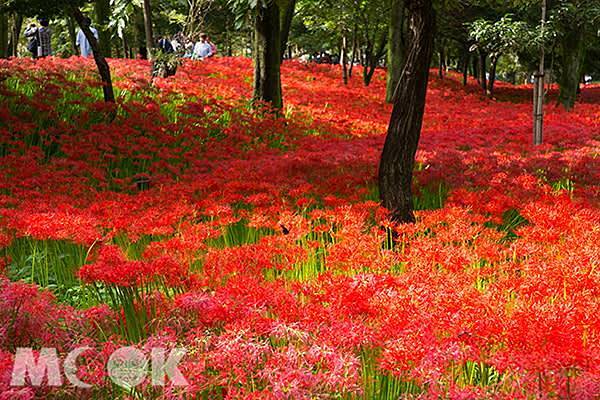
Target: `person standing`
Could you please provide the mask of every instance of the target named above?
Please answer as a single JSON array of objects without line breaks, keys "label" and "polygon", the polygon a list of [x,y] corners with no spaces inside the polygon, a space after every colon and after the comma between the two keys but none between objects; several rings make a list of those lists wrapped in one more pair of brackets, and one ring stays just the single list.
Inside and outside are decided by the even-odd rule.
[{"label": "person standing", "polygon": [[39,27],[32,23],[25,31],[25,36],[29,39],[28,48],[34,58],[43,58],[52,55],[51,38],[52,33],[50,28],[48,19],[44,18],[39,18],[38,21],[40,25]]},{"label": "person standing", "polygon": [[194,47],[193,54],[193,59],[204,59],[208,57],[212,56],[212,49],[207,35],[203,33],[200,37],[200,41],[196,43]]},{"label": "person standing", "polygon": [[174,53],[174,48],[170,40],[164,36],[160,36],[157,42],[159,50],[160,48],[162,52],[168,54]]},{"label": "person standing", "polygon": [[[91,46],[84,33],[81,29],[78,32],[76,39],[76,44],[80,49],[80,53],[81,57],[88,57],[94,54],[93,53]],[[84,22],[85,26],[87,26],[93,34],[97,41],[99,40],[98,30],[92,27],[91,26],[91,20],[89,17],[85,17]]]}]

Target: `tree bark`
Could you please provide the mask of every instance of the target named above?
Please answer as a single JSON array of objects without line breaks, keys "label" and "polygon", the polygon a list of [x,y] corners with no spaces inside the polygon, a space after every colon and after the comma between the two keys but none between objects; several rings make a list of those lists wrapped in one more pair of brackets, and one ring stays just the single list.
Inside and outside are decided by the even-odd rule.
[{"label": "tree bark", "polygon": [[295,11],[296,4],[296,0],[287,0],[286,3],[285,8],[281,14],[280,28],[281,42],[281,48],[280,50],[282,60],[284,55],[288,45],[289,35],[293,18]]},{"label": "tree bark", "polygon": [[353,30],[352,49],[352,53],[350,61],[350,64],[348,72],[348,77],[350,78],[352,77],[353,69],[354,65],[356,61],[358,42],[357,36],[357,32],[358,30],[357,25],[355,25]]},{"label": "tree bark", "polygon": [[392,0],[391,7],[391,20],[389,26],[389,32],[387,60],[388,62],[386,89],[386,102],[393,103],[395,91],[401,76],[404,60],[405,52],[403,40],[404,14],[404,4],[403,0]]},{"label": "tree bark", "polygon": [[367,51],[365,63],[365,67],[363,70],[363,77],[365,86],[369,86],[375,71],[381,59],[385,54],[385,52],[388,36],[388,32],[383,32],[382,36],[380,39],[378,47],[374,50],[374,45],[367,46]]},{"label": "tree bark", "polygon": [[440,38],[439,44],[439,48],[438,77],[443,80],[446,66],[445,65],[445,55],[444,40]]},{"label": "tree bark", "polygon": [[464,62],[463,69],[462,74],[463,72],[463,77],[462,81],[463,86],[467,86],[468,80],[468,76],[470,56],[469,52],[467,51],[464,57],[465,57]]},{"label": "tree bark", "polygon": [[271,1],[265,6],[257,6],[255,20],[254,55],[254,100],[262,101],[270,103],[275,110],[280,110],[283,106],[280,71],[281,59],[280,14],[279,7],[275,1]]},{"label": "tree bark", "polygon": [[486,74],[487,70],[486,64],[487,58],[487,54],[479,49],[478,52],[478,69],[477,67],[479,77],[478,78],[480,84],[484,95],[487,95],[487,78]]},{"label": "tree bark", "polygon": [[5,12],[0,12],[0,58],[8,58],[10,54],[9,41],[9,15]]},{"label": "tree bark", "polygon": [[110,0],[96,0],[95,3],[96,26],[98,30],[99,40],[99,45],[105,57],[111,57],[111,35],[108,26],[110,22],[111,10]]},{"label": "tree bark", "polygon": [[433,43],[435,24],[435,14],[431,0],[406,0],[405,5],[409,22],[410,41],[409,50],[401,78],[398,84],[397,92],[379,167],[379,186],[382,205],[390,211],[391,220],[400,223],[409,223],[415,221],[412,200],[412,181],[415,156],[418,145],[424,112],[429,73],[433,50]]},{"label": "tree bark", "polygon": [[67,16],[66,20],[67,24],[68,36],[69,34],[69,40],[73,54],[74,55],[78,55],[79,53],[76,42],[76,34],[77,36],[76,27],[76,23],[72,17]]},{"label": "tree bark", "polygon": [[340,50],[340,63],[342,67],[342,76],[344,85],[348,85],[348,72],[347,49],[347,35],[344,33],[342,36],[342,42]]},{"label": "tree bark", "polygon": [[134,10],[135,18],[134,16],[135,39],[135,45],[138,49],[138,56],[143,59],[148,59],[148,52],[146,44],[145,30],[144,15],[143,10],[136,6],[134,6]]},{"label": "tree bark", "polygon": [[10,56],[17,57],[18,55],[18,45],[22,28],[23,20],[23,16],[14,12],[12,17],[13,21],[12,28],[10,36],[9,46]]},{"label": "tree bark", "polygon": [[585,50],[584,30],[583,27],[578,27],[566,32],[561,44],[562,49],[562,53],[560,58],[561,70],[558,81],[560,91],[559,92],[558,102],[564,106],[567,110],[573,109],[576,100],[584,62]]},{"label": "tree bark", "polygon": [[499,55],[495,56],[490,57],[490,63],[489,78],[487,86],[487,92],[489,97],[493,97],[494,95],[494,89],[496,78],[497,63],[499,59]]},{"label": "tree bark", "polygon": [[85,17],[79,8],[75,7],[71,7],[70,12],[72,16],[82,30],[92,49],[95,62],[103,84],[103,93],[105,102],[115,103],[115,99],[110,70],[110,68],[94,35],[85,21]]},{"label": "tree bark", "polygon": [[147,57],[152,60],[152,50],[154,46],[153,32],[152,15],[152,9],[150,0],[143,0],[143,5],[144,25],[146,45]]}]

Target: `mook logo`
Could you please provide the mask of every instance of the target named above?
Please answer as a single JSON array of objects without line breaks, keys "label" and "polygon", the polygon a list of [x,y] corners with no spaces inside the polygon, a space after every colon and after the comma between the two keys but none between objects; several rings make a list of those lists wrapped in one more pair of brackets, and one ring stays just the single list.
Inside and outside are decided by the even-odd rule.
[{"label": "mook logo", "polygon": [[[140,350],[134,347],[122,347],[113,352],[110,356],[106,365],[107,375],[115,384],[125,389],[130,390],[143,383],[150,377],[152,386],[165,386],[168,382],[175,386],[187,386],[188,382],[178,368],[179,363],[186,353],[186,348],[176,348],[167,353],[165,348],[152,348],[150,357]],[[62,386],[65,382],[63,375],[67,382],[78,388],[92,388],[90,384],[83,381],[77,376],[77,358],[88,350],[93,350],[89,347],[78,347],[65,356],[61,373],[61,360],[55,348],[43,348],[39,351],[37,359],[32,348],[18,348],[15,355],[15,359],[11,379],[11,386],[40,386],[45,383],[49,386]]]}]

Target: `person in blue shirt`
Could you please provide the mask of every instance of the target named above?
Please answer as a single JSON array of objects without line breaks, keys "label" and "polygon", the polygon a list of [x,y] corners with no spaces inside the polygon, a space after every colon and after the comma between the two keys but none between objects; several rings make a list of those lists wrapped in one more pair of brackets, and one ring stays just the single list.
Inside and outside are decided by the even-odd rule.
[{"label": "person in blue shirt", "polygon": [[[93,53],[91,46],[84,33],[81,29],[80,29],[77,35],[76,40],[76,44],[80,49],[80,55],[83,57],[88,57],[94,54]],[[87,16],[84,21],[86,25],[92,32],[97,41],[99,39],[98,32],[96,28],[91,27],[91,19]]]},{"label": "person in blue shirt", "polygon": [[206,34],[201,34],[201,40],[194,45],[193,56],[194,59],[204,59],[208,57],[212,56],[212,47],[210,43]]}]

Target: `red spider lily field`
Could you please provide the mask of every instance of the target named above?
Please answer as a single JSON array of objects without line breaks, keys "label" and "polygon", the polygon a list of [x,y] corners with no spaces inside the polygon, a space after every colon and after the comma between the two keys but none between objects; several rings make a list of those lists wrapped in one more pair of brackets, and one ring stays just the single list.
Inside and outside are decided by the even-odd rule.
[{"label": "red spider lily field", "polygon": [[[368,88],[355,76],[347,87],[342,84],[339,67],[288,62],[282,68],[285,108],[280,117],[250,107],[252,65],[247,58],[221,58],[183,64],[175,77],[150,81],[147,61],[111,60],[118,100],[116,106],[104,104],[92,62],[80,58],[0,61],[0,399],[568,399],[592,399],[600,397],[600,86],[585,86],[573,113],[553,105],[554,89],[550,89],[543,146],[531,146],[531,87],[499,84],[495,101],[481,97],[475,81],[463,88],[457,75],[431,79],[415,175],[416,224],[392,226],[378,203],[377,167],[392,106],[384,104],[385,74],[379,71]],[[148,379],[130,390],[114,384],[106,373],[109,354],[123,346],[134,346],[146,355],[152,347],[187,349],[178,367],[188,384],[156,386]],[[61,358],[84,345],[73,373],[89,385],[10,385],[17,348],[55,348]]]}]

